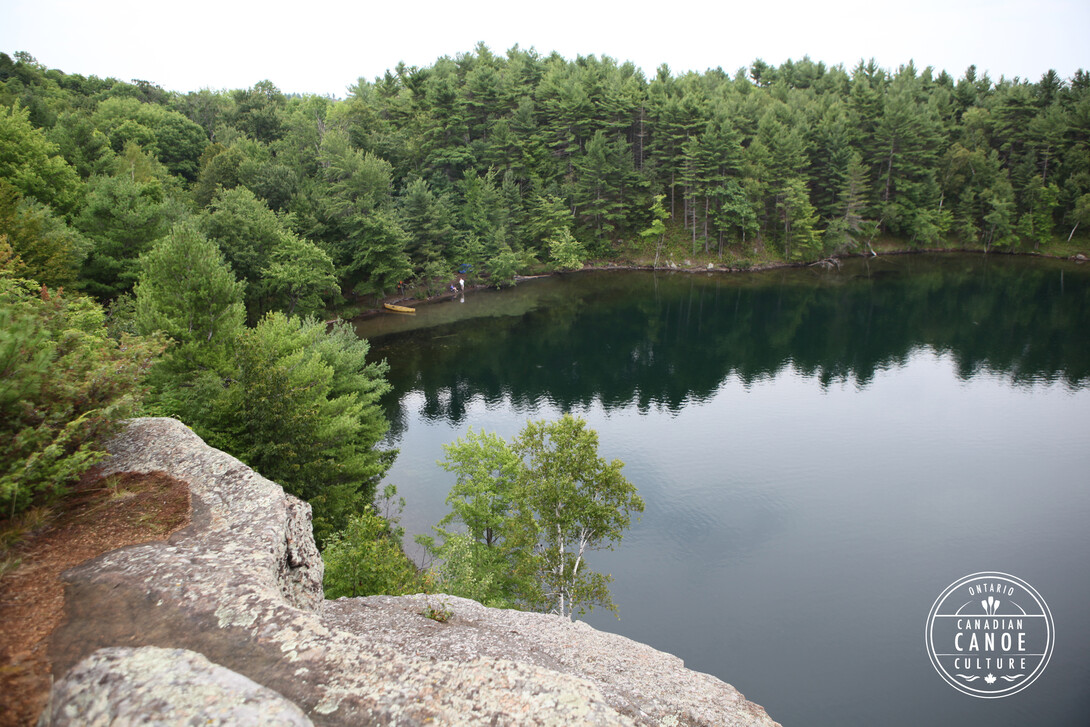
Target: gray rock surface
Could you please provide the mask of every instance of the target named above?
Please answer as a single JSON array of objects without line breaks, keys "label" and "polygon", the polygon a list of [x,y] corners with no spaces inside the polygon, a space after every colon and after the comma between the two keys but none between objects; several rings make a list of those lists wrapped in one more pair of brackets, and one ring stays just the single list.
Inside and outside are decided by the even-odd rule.
[{"label": "gray rock surface", "polygon": [[[638,642],[554,615],[487,608],[472,600],[445,595],[420,595],[399,597],[379,596],[327,601],[323,613],[328,625],[360,634],[373,643],[390,645],[403,652],[434,656],[448,661],[467,662],[483,658],[503,658],[587,679],[599,689],[611,707],[640,724],[722,725],[767,725],[772,723],[762,708],[745,700],[735,688],[712,676],[686,669],[681,659]],[[418,616],[428,608],[448,611],[452,616],[443,625]]]},{"label": "gray rock surface", "polygon": [[117,647],[99,650],[79,663],[54,689],[50,706],[38,727],[86,727],[90,725],[168,725],[308,727],[314,724],[299,708],[276,693],[191,651],[145,647],[137,649]]},{"label": "gray rock surface", "polygon": [[66,572],[66,623],[53,634],[52,658],[57,679],[100,648],[149,646],[189,650],[278,693],[300,707],[315,724],[662,725],[775,725],[765,712],[718,679],[685,669],[680,660],[641,644],[552,616],[488,609],[467,600],[438,596],[454,614],[445,624],[422,617],[424,596],[323,601],[321,586],[323,568],[310,531],[310,508],[232,457],[209,447],[181,423],[168,419],[137,419],[112,443],[106,472],[147,472],[161,470],[190,484],[193,506],[192,523],[166,541],[122,548]]}]

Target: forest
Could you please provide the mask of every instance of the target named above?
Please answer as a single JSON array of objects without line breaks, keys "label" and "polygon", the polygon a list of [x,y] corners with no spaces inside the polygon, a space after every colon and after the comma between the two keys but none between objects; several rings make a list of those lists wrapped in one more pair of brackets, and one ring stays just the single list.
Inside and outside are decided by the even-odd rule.
[{"label": "forest", "polygon": [[9,244],[38,282],[81,288],[103,302],[132,291],[136,260],[174,225],[187,222],[215,242],[242,283],[251,322],[267,310],[316,311],[343,295],[383,295],[409,279],[442,278],[463,264],[499,283],[534,265],[620,257],[661,217],[665,235],[688,256],[712,260],[811,259],[862,249],[879,237],[909,248],[948,245],[980,250],[1050,250],[1090,220],[1090,75],[1081,70],[1068,80],[1049,70],[1038,81],[991,79],[970,66],[960,78],[908,63],[893,72],[862,61],[851,70],[805,59],[775,67],[759,61],[731,75],[719,69],[674,76],[665,65],[650,80],[633,65],[591,55],[572,60],[514,48],[500,57],[482,46],[422,69],[400,64],[375,80],[360,79],[344,99],[285,95],[267,80],[247,89],[175,93],[143,80],[121,81],[48,70],[27,54],[0,55],[0,122],[4,129],[1,213]]},{"label": "forest", "polygon": [[501,56],[482,46],[423,68],[398,65],[377,79],[359,79],[342,98],[285,94],[268,80],[245,89],[174,92],[146,80],[101,78],[47,68],[25,52],[0,55],[0,434],[14,444],[0,463],[0,508],[7,519],[55,496],[102,456],[101,443],[123,418],[139,413],[180,417],[212,445],[230,452],[312,504],[318,541],[335,540],[371,503],[395,453],[378,448],[389,425],[378,401],[388,389],[386,364],[366,362],[368,345],[334,317],[371,306],[406,283],[424,294],[442,288],[459,269],[478,283],[510,285],[518,274],[620,261],[744,267],[756,263],[805,262],[892,246],[901,249],[945,248],[1066,255],[1085,249],[1090,218],[1090,73],[994,80],[970,66],[959,77],[909,63],[891,71],[864,60],[852,69],[809,60],[674,75],[665,64],[650,78],[632,64],[592,55],[571,60],[514,47]]}]

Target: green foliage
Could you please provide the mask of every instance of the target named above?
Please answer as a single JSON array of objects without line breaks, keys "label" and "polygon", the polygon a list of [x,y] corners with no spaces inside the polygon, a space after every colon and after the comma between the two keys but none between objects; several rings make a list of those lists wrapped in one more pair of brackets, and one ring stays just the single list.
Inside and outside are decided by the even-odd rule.
[{"label": "green foliage", "polygon": [[95,127],[90,118],[77,112],[67,112],[60,115],[56,124],[47,133],[49,140],[56,144],[59,152],[73,167],[84,180],[94,174],[103,174],[108,172],[113,155],[109,140],[104,134]]},{"label": "green foliage", "polygon": [[79,287],[78,275],[80,263],[89,246],[88,240],[56,216],[51,208],[35,201],[26,199],[8,182],[0,179],[0,229],[5,235],[13,253],[19,257],[23,266],[21,274],[51,287]]},{"label": "green foliage", "polygon": [[810,202],[803,183],[800,179],[794,178],[787,181],[784,186],[779,210],[783,221],[784,229],[785,259],[790,259],[794,256],[799,256],[803,250],[814,250],[821,253],[819,234],[815,228],[817,217],[814,209]]},{"label": "green foliage", "polygon": [[34,128],[29,119],[30,111],[25,108],[0,106],[0,179],[10,184],[23,195],[52,206],[62,213],[67,213],[76,207],[80,191],[78,175],[59,153],[57,146],[49,141],[40,129]]},{"label": "green foliage", "polygon": [[453,612],[441,602],[438,606],[433,604],[429,601],[420,613],[420,615],[440,623],[445,623],[453,616]]},{"label": "green foliage", "polygon": [[640,236],[646,239],[661,239],[666,233],[665,220],[669,218],[669,213],[664,209],[663,204],[664,195],[655,195],[650,211],[652,216],[651,226],[639,232]]},{"label": "green foliage", "polygon": [[357,294],[382,296],[388,291],[395,290],[398,282],[412,276],[411,260],[405,251],[406,235],[394,219],[385,213],[377,213],[369,216],[354,215],[348,222],[346,228],[350,235],[342,247],[343,273],[350,280],[356,281],[352,289]]},{"label": "green foliage", "polygon": [[374,595],[401,595],[420,592],[424,585],[421,577],[402,551],[396,529],[391,529],[390,524],[376,513],[372,505],[366,505],[359,513],[350,517],[345,528],[330,536],[322,553],[325,568],[324,581],[325,596],[329,599]]},{"label": "green foliage", "polygon": [[138,276],[138,257],[149,249],[152,243],[162,237],[169,230],[168,213],[161,185],[154,177],[149,181],[137,181],[134,174],[122,174],[118,176],[101,176],[92,178],[88,183],[85,205],[75,221],[77,228],[92,241],[91,249],[82,270],[87,290],[104,300],[131,290]]},{"label": "green foliage", "polygon": [[225,378],[211,387],[198,380],[190,385],[203,388],[200,398],[212,402],[207,410],[191,413],[195,430],[210,443],[232,453],[291,493],[312,503],[315,535],[319,542],[346,525],[350,517],[371,501],[376,487],[397,453],[375,449],[389,427],[378,401],[388,388],[385,364],[367,364],[368,343],[357,338],[349,326],[337,323],[329,331],[322,321],[269,313],[253,328],[237,333]]},{"label": "green foliage", "polygon": [[506,287],[514,285],[518,271],[523,267],[524,262],[522,257],[509,248],[504,248],[486,262],[485,268],[491,283],[497,287]]},{"label": "green foliage", "polygon": [[1079,197],[1071,213],[1070,217],[1074,224],[1069,237],[1073,236],[1079,225],[1083,225],[1090,226],[1090,192]]},{"label": "green foliage", "polygon": [[524,573],[528,564],[524,560],[516,560],[514,554],[504,547],[486,547],[465,533],[451,533],[446,536],[441,546],[436,546],[433,541],[426,538],[417,538],[439,559],[433,573],[435,589],[445,594],[472,599],[486,606],[497,608],[520,608],[524,602],[523,596],[534,586],[531,579],[520,581],[511,565],[519,566]]},{"label": "green foliage", "polygon": [[1059,188],[1054,184],[1045,185],[1040,175],[1035,175],[1026,186],[1026,196],[1028,209],[1019,220],[1018,229],[1019,236],[1023,239],[1032,241],[1034,249],[1039,249],[1042,244],[1047,245],[1051,240],[1054,227],[1053,219],[1054,211],[1059,203]]},{"label": "green foliage", "polygon": [[471,428],[465,437],[452,444],[444,445],[446,458],[438,464],[444,469],[457,474],[457,479],[446,500],[452,511],[439,522],[441,528],[457,521],[465,526],[471,539],[490,547],[499,543],[503,537],[504,525],[510,515],[520,467],[519,459],[500,436],[484,432],[476,433]]},{"label": "green foliage", "polygon": [[270,254],[268,264],[263,271],[262,284],[278,308],[285,311],[289,316],[296,312],[302,315],[318,314],[324,307],[324,301],[338,296],[338,288],[332,260],[326,252],[310,242],[291,234]]},{"label": "green foliage", "polygon": [[243,186],[229,189],[220,189],[210,203],[207,216],[203,221],[202,229],[209,238],[216,242],[235,275],[248,285],[248,302],[256,304],[262,273],[268,267],[272,253],[293,235],[280,218],[250,190]]},{"label": "green foliage", "polygon": [[549,260],[557,270],[565,270],[569,271],[582,269],[587,253],[585,247],[571,235],[570,230],[563,228],[545,241],[549,251]]},{"label": "green foliage", "polygon": [[[191,227],[178,226],[141,259],[141,279],[135,289],[133,323],[139,332],[163,331],[176,344],[156,370],[155,411],[181,417],[212,445],[226,450],[313,505],[316,538],[320,541],[347,524],[349,517],[370,501],[376,485],[391,464],[394,453],[374,449],[388,427],[378,401],[387,388],[384,364],[366,363],[367,345],[344,323],[329,327],[317,319],[267,313],[252,330],[244,327],[241,283],[236,281],[216,245]],[[272,255],[272,281],[288,277],[293,265],[312,264],[296,278],[285,279],[278,291],[294,299],[294,307],[311,308],[315,292],[332,281],[331,264],[327,256],[307,257],[315,248],[289,234]],[[278,258],[281,253],[297,259]]]},{"label": "green foliage", "polygon": [[642,513],[644,505],[635,488],[621,473],[624,464],[619,460],[608,462],[599,456],[597,432],[587,428],[585,421],[566,414],[556,422],[529,422],[516,440],[513,449],[525,464],[520,476],[520,505],[532,515],[541,539],[543,565],[539,570],[545,604],[550,611],[570,617],[573,612],[583,613],[585,608],[600,605],[615,611],[608,594],[609,577],[591,572],[584,566],[587,552],[604,547],[611,549],[629,527],[632,513]]},{"label": "green foliage", "polygon": [[36,503],[53,499],[105,454],[102,446],[123,419],[134,414],[143,394],[142,376],[163,347],[155,339],[141,340],[126,336],[117,341],[106,334],[104,311],[89,299],[65,296],[29,282],[0,277],[0,440],[6,441],[4,458],[0,459],[0,501],[9,517]]},{"label": "green foliage", "polygon": [[437,261],[450,246],[453,238],[452,211],[448,196],[436,196],[424,180],[416,179],[409,182],[399,205],[401,221],[409,241],[407,250],[415,261],[426,263]]},{"label": "green foliage", "polygon": [[564,200],[553,195],[543,196],[538,194],[527,206],[527,210],[523,226],[534,250],[545,247],[545,241],[552,238],[562,230],[570,230],[573,222],[571,212]]},{"label": "green foliage", "polygon": [[[439,546],[429,537],[420,541],[442,561],[435,571],[440,589],[448,593],[473,598],[489,605],[531,607],[568,617],[599,605],[615,611],[607,589],[611,577],[588,570],[585,558],[590,551],[613,546],[629,527],[632,513],[643,512],[643,503],[622,473],[623,464],[618,459],[608,463],[597,454],[598,436],[583,420],[567,415],[555,422],[530,422],[510,445],[494,434],[469,432],[465,438],[444,447],[447,457],[439,464],[459,477],[447,500],[452,509],[435,530],[444,540]],[[445,530],[452,523],[464,526],[464,533]]]},{"label": "green foliage", "polygon": [[580,218],[593,229],[598,237],[611,237],[623,228],[626,215],[626,200],[634,175],[632,156],[624,139],[619,137],[611,137],[603,130],[597,130],[586,143],[585,152],[575,163],[579,173],[578,182],[573,192],[573,201],[579,211]]},{"label": "green foliage", "polygon": [[125,176],[134,181],[146,184],[156,182],[167,188],[176,188],[178,180],[172,177],[169,172],[153,154],[134,141],[127,141],[121,151],[113,156],[106,171],[114,176]]},{"label": "green foliage", "polygon": [[666,230],[665,222],[670,216],[663,206],[664,194],[655,195],[650,211],[652,216],[651,226],[643,230],[638,234],[646,240],[654,240],[656,247],[656,252],[654,266],[657,267],[663,241],[665,240]]},{"label": "green foliage", "polygon": [[443,542],[437,545],[434,537],[417,536],[417,540],[439,560],[434,572],[437,588],[447,594],[470,598],[488,606],[510,608],[539,601],[536,575],[537,563],[533,553],[536,539],[532,526],[518,510],[519,492],[518,478],[523,465],[508,444],[495,433],[474,432],[471,428],[465,437],[443,447],[447,457],[438,464],[458,477],[446,500],[451,510],[434,529]]},{"label": "green foliage", "polygon": [[134,290],[136,303],[135,323],[139,332],[145,334],[160,331],[176,343],[170,353],[170,365],[179,371],[218,367],[244,324],[244,314],[242,302],[244,285],[236,280],[216,245],[190,226],[177,226],[165,237],[157,241],[140,260],[140,278]]},{"label": "green foliage", "polygon": [[234,103],[234,124],[241,130],[253,138],[267,142],[277,140],[283,132],[283,121],[281,112],[286,100],[278,88],[269,80],[262,80],[247,90],[236,90],[230,93]]},{"label": "green foliage", "polygon": [[23,277],[25,273],[26,267],[17,253],[12,248],[9,242],[6,234],[0,234],[0,276],[4,277],[19,278]]},{"label": "green foliage", "polygon": [[245,186],[229,189],[221,189],[212,201],[203,228],[209,238],[217,243],[235,274],[246,283],[246,301],[252,321],[271,308],[284,310],[288,313],[317,313],[323,306],[323,299],[333,298],[337,292],[336,278],[332,260],[326,252],[311,242],[296,235],[288,226],[289,220],[271,211],[265,202]]},{"label": "green foliage", "polygon": [[92,118],[96,127],[108,140],[114,151],[119,152],[129,143],[135,143],[148,150],[173,174],[191,181],[197,177],[198,161],[208,141],[202,128],[181,114],[153,103],[143,103],[134,98],[113,97],[100,102]]},{"label": "green foliage", "polygon": [[416,280],[424,286],[425,293],[429,297],[437,295],[447,291],[447,287],[451,278],[451,269],[448,263],[437,261],[428,261],[423,268]]},{"label": "green foliage", "polygon": [[[271,308],[314,310],[323,300],[328,270],[312,248],[304,252],[322,270],[299,291],[287,284],[306,267],[287,269],[288,253],[273,254],[287,232],[329,254],[340,291],[382,297],[429,264],[467,265],[499,286],[511,283],[522,269],[547,263],[570,269],[590,256],[611,257],[639,234],[675,255],[806,259],[858,250],[877,236],[917,246],[953,243],[987,248],[1039,247],[1079,224],[1078,200],[1090,191],[1090,85],[1081,71],[1067,81],[1049,73],[1038,82],[987,78],[970,68],[959,81],[909,63],[891,73],[871,61],[849,69],[790,59],[778,68],[759,61],[739,72],[672,75],[667,66],[648,79],[633,65],[591,55],[571,62],[516,48],[498,56],[483,46],[424,68],[397,68],[374,82],[359,81],[344,101],[315,96],[286,96],[268,80],[247,89],[174,94],[150,84],[66,75],[18,54],[0,84],[0,179],[12,185],[26,205],[45,205],[47,218],[73,225],[94,243],[79,274],[79,284],[105,301],[132,288],[136,260],[166,228],[192,212],[222,219],[224,235],[207,228],[246,287],[250,322]],[[8,241],[35,274],[59,283],[55,268],[68,252],[33,254],[14,233]],[[78,264],[86,252],[73,237],[68,243]],[[130,188],[101,179],[126,177]],[[53,241],[66,236],[53,224]]]},{"label": "green foliage", "polygon": [[213,143],[206,148],[200,160],[200,171],[193,192],[195,201],[203,207],[209,204],[221,189],[232,189],[240,184],[240,168],[246,158],[245,152],[239,147],[226,147],[218,143]]}]

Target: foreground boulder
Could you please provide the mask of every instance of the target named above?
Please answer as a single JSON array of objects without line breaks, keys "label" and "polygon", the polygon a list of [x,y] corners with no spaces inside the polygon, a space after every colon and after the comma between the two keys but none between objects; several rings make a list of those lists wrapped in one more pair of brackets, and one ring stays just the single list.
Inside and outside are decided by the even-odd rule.
[{"label": "foreground boulder", "polygon": [[222,726],[262,725],[269,727],[309,727],[313,724],[299,708],[276,693],[236,673],[212,663],[199,654],[179,649],[113,647],[99,650],[79,663],[54,690],[51,703],[40,722],[51,727],[79,727],[98,724],[145,724],[152,715],[156,724]]},{"label": "foreground boulder", "polygon": [[[475,602],[444,596],[378,597],[324,601],[321,588],[323,566],[312,537],[309,507],[227,454],[211,448],[181,423],[168,419],[135,419],[112,444],[104,473],[163,471],[189,484],[192,496],[192,523],[163,542],[127,547],[101,556],[66,573],[66,622],[54,635],[52,652],[56,685],[53,702],[76,716],[92,696],[107,714],[145,708],[155,720],[161,710],[196,710],[195,703],[218,704],[203,675],[236,673],[226,686],[253,700],[271,700],[286,724],[303,724],[291,710],[292,703],[314,724],[693,725],[775,725],[765,712],[719,679],[685,669],[680,659],[627,639],[553,616],[483,608]],[[124,699],[139,687],[140,673],[173,685],[162,700],[137,707]],[[429,605],[450,610],[451,617],[442,624],[419,615]],[[156,669],[132,669],[132,659],[153,659]],[[167,721],[203,723],[196,714]],[[122,645],[126,651],[95,652]]]}]

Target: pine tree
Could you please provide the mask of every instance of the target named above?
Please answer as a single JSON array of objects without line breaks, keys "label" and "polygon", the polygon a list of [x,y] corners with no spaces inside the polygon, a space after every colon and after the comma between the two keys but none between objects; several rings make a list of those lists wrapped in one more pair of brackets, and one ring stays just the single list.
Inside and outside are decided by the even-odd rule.
[{"label": "pine tree", "polygon": [[243,297],[245,284],[237,281],[216,245],[190,226],[178,225],[166,236],[155,242],[150,251],[140,258],[140,279],[134,289],[136,301],[136,328],[142,334],[162,332],[175,343],[168,356],[168,368],[178,371],[221,368],[227,355],[227,350],[244,325]]},{"label": "pine tree", "polygon": [[389,387],[385,380],[386,365],[366,363],[368,343],[359,339],[346,324],[337,324],[329,331],[322,321],[270,313],[255,326],[239,335],[229,383],[214,401],[211,414],[197,430],[216,446],[226,449],[290,492],[308,501],[313,506],[315,535],[320,542],[348,524],[351,517],[372,501],[376,486],[392,462],[395,453],[376,448],[388,426],[378,400]]}]

